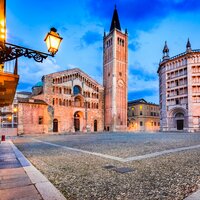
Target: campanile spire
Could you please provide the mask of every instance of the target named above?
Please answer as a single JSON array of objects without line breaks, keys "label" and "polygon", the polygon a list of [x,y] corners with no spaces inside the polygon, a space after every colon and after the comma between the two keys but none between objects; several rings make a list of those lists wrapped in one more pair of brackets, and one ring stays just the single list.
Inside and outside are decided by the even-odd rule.
[{"label": "campanile spire", "polygon": [[115,28],[121,31],[120,21],[119,20],[118,13],[116,8],[116,4],[114,10],[112,20],[110,27],[110,32]]}]

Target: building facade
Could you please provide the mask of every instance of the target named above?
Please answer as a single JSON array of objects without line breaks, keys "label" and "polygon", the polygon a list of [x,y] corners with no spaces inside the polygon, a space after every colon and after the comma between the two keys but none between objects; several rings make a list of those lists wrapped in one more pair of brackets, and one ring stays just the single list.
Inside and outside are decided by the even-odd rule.
[{"label": "building facade", "polygon": [[200,131],[200,50],[192,50],[191,45],[189,39],[188,40],[185,52],[173,57],[169,58],[169,50],[166,42],[163,51],[163,58],[159,65],[158,71],[159,79],[159,88],[160,110],[160,116],[161,130],[165,131],[184,130],[190,132]]},{"label": "building facade", "polygon": [[159,131],[160,129],[160,124],[159,109],[159,105],[148,102],[143,99],[137,99],[139,100],[129,101],[128,104],[128,131],[140,132],[141,131],[148,132],[152,132]]},{"label": "building facade", "polygon": [[127,131],[127,89],[128,85],[127,80],[128,72],[128,37],[127,30],[123,33],[122,33],[116,7],[115,7],[109,33],[108,34],[104,33],[103,42],[103,86],[97,82],[81,70],[77,68],[72,69],[45,75],[42,77],[42,81],[33,86],[31,95],[22,97],[17,95],[16,98],[18,112],[17,113],[18,123],[17,130],[18,134],[43,133],[51,133],[53,132],[64,133],[80,131],[80,132],[97,131]]},{"label": "building facade", "polygon": [[[78,68],[67,70],[60,72],[58,72],[43,76],[42,80],[43,84],[42,89],[37,88],[39,87],[34,87],[33,90],[34,95],[33,98],[42,100],[48,104],[48,109],[50,117],[48,125],[48,132],[69,132],[80,131],[84,132],[89,131],[103,131],[104,123],[104,113],[103,94],[104,88],[94,80]],[[41,90],[42,92],[37,95]]]},{"label": "building facade", "polygon": [[128,71],[128,38],[127,29],[124,34],[121,30],[120,22],[116,8],[115,8],[110,28],[110,32],[108,34],[104,33],[103,46],[103,81],[105,100],[104,98],[105,104],[105,129],[108,131],[126,131],[127,127],[127,91],[128,85],[127,81]]}]

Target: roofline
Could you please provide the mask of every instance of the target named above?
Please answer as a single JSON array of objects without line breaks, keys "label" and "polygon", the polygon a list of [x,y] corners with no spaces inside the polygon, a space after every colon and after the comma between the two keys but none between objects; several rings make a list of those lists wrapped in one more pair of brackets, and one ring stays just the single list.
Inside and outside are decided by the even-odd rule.
[{"label": "roofline", "polygon": [[133,105],[140,104],[144,104],[148,105],[146,104],[150,105],[159,106],[159,104],[148,102],[144,103],[146,102],[135,102],[131,103],[133,102],[128,102],[128,106],[130,104],[135,104]]},{"label": "roofline", "polygon": [[193,50],[192,50],[189,52],[186,51],[177,55],[174,56],[166,60],[160,62],[159,65],[157,72],[158,74],[160,70],[160,69],[163,64],[169,62],[167,61],[171,61],[177,58],[184,56],[188,54],[195,53],[200,53],[200,49],[195,49]]},{"label": "roofline", "polygon": [[43,76],[48,76],[54,74],[63,72],[67,72],[75,70],[77,70],[82,73],[87,77],[93,81],[94,83],[103,88],[104,88],[103,85],[102,85],[95,80],[90,76],[83,71],[79,68],[71,68],[73,69],[69,69],[65,70],[52,73],[45,75]]},{"label": "roofline", "polygon": [[117,31],[124,35],[128,36],[128,33],[124,32],[121,32],[123,31],[116,28],[115,28],[110,32],[105,35],[107,36],[103,36],[103,39],[107,38],[109,36],[115,31]]},{"label": "roofline", "polygon": [[24,101],[20,101],[19,99],[18,104],[21,103],[34,104],[47,105],[49,105],[47,103],[43,102],[34,102]]}]

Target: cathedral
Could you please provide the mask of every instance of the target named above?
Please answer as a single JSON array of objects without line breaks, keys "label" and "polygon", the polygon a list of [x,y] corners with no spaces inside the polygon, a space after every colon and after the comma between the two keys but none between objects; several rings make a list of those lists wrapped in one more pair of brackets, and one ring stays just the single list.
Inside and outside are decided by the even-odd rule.
[{"label": "cathedral", "polygon": [[103,42],[103,85],[100,84],[80,69],[76,68],[45,75],[42,77],[42,81],[32,87],[32,93],[17,93],[16,98],[12,106],[17,110],[17,115],[12,117],[13,123],[13,127],[17,127],[17,134],[44,133],[50,133],[54,132],[61,133],[99,131],[127,131],[127,89],[128,85],[127,81],[128,71],[128,35],[126,29],[124,34],[121,29],[118,13],[115,6],[109,32],[110,33],[104,33]]}]

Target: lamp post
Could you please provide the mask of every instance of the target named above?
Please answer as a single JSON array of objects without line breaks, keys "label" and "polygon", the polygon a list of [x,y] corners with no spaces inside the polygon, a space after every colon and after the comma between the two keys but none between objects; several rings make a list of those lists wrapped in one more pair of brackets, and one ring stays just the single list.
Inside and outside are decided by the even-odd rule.
[{"label": "lamp post", "polygon": [[85,97],[85,124],[86,132],[88,132],[88,121],[87,123],[88,119],[88,111],[87,113],[88,104],[86,94]]}]

